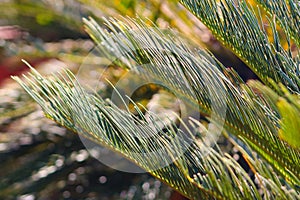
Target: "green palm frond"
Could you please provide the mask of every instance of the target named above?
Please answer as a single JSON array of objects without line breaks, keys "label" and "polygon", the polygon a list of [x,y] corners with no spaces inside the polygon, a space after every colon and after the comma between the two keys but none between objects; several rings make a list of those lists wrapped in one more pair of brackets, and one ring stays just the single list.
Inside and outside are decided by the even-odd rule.
[{"label": "green palm frond", "polygon": [[[184,97],[196,107],[200,106],[202,111],[209,116],[213,110],[208,98],[209,92],[206,82],[218,79],[218,91],[212,91],[214,95],[219,95],[215,92],[229,91],[227,98],[228,109],[225,121],[225,128],[232,133],[245,138],[253,148],[259,152],[281,172],[286,178],[294,183],[299,183],[298,177],[299,155],[291,148],[287,148],[273,133],[277,130],[273,120],[277,118],[271,112],[265,115],[266,111],[258,100],[250,97],[247,91],[242,88],[235,88],[222,73],[224,69],[220,63],[208,58],[208,54],[202,51],[194,53],[177,40],[169,35],[165,35],[156,29],[147,30],[141,21],[131,21],[133,27],[138,27],[143,36],[129,31],[133,28],[118,21],[113,20],[106,22],[111,30],[123,30],[123,34],[117,33],[110,33],[101,28],[93,21],[86,22],[90,30],[96,41],[103,42],[99,48],[111,58],[122,55],[129,60],[126,67],[130,68],[132,60],[136,62],[131,66],[151,63],[145,67],[140,75],[155,77],[176,94]],[[62,82],[57,77],[53,80],[44,78],[34,71],[31,75],[35,82],[27,78],[29,86],[17,79],[26,90],[42,107],[47,116],[60,124],[93,140],[101,143],[121,153],[149,171],[156,165],[152,158],[148,160],[138,154],[132,154],[132,149],[134,152],[151,151],[168,144],[171,152],[180,155],[180,149],[174,152],[173,146],[179,147],[183,145],[176,142],[172,144],[158,136],[149,146],[149,141],[142,140],[137,142],[127,133],[133,133],[137,135],[153,135],[150,128],[143,122],[133,117],[130,113],[123,111],[99,98],[86,94],[80,86],[71,82],[74,77],[68,72],[69,79]],[[237,185],[244,187],[249,184],[247,176],[243,173],[239,175],[232,172],[232,159],[227,160],[223,163],[213,163],[220,159],[220,153],[214,154],[210,161],[206,158],[201,162],[194,160],[201,158],[197,146],[189,148],[191,152],[187,152],[188,158],[183,158],[168,167],[151,172],[156,176],[161,178],[172,175],[173,180],[164,180],[184,194],[192,198],[199,198],[199,195],[237,197],[242,194],[236,191],[224,194],[221,188]],[[215,173],[206,175],[210,177],[196,175],[202,167],[207,172],[212,170],[212,166],[221,168]],[[160,78],[162,74],[174,74],[173,69],[177,75],[166,78]],[[157,162],[167,162],[165,157],[156,157]],[[244,190],[245,194],[257,196],[258,193]],[[165,54],[161,55],[161,48],[172,53],[171,55]],[[211,193],[212,188],[220,188],[219,193]],[[153,49],[153,44],[161,44],[160,48]],[[252,118],[259,117],[261,120],[260,124]],[[177,134],[170,129],[169,135]],[[236,122],[243,123],[243,126],[238,126]],[[137,124],[143,124],[142,130]],[[219,172],[228,172],[227,176]],[[265,151],[271,152],[266,157]],[[217,105],[222,106],[221,100]],[[225,165],[228,169],[221,169]],[[150,48],[144,49],[142,45]],[[218,185],[220,181],[224,186]],[[226,98],[226,93],[221,97]],[[207,161],[206,166],[201,166]],[[231,187],[229,191],[235,191]],[[218,123],[217,117],[214,122]],[[287,168],[288,172],[282,171]],[[196,93],[194,97],[191,92]],[[192,91],[189,85],[193,86]],[[233,175],[237,176],[230,179]],[[199,187],[202,192],[198,191]],[[71,85],[67,85],[69,81]]]},{"label": "green palm frond", "polygon": [[299,38],[300,27],[299,23],[300,19],[300,8],[299,1],[291,0],[285,1],[287,0],[255,0],[263,6],[263,8],[267,10],[272,16],[276,17],[276,20],[278,20],[279,24],[286,32],[288,34],[291,36],[298,46],[300,45],[300,36]]},{"label": "green palm frond", "polygon": [[[242,154],[254,174],[257,184],[250,176],[231,156],[221,151],[216,144],[213,149],[201,139],[201,129],[210,134],[214,134],[194,118],[184,119],[177,117],[175,121],[180,123],[180,127],[171,119],[157,120],[159,117],[137,104],[128,97],[123,97],[115,87],[114,90],[126,109],[121,109],[114,102],[104,99],[96,93],[87,93],[70,71],[46,78],[32,68],[28,76],[24,76],[24,81],[19,78],[13,77],[43,109],[46,116],[61,125],[95,142],[112,149],[146,170],[184,195],[192,199],[299,199],[300,156],[299,143],[292,138],[299,137],[298,122],[291,117],[298,118],[300,109],[299,98],[300,85],[299,72],[300,60],[298,55],[293,58],[291,49],[285,50],[280,43],[275,23],[270,19],[274,42],[270,42],[266,33],[254,12],[245,1],[224,0],[219,2],[210,0],[197,1],[191,0],[181,0],[182,4],[194,13],[213,33],[224,45],[228,47],[252,69],[267,86],[257,81],[245,84],[235,72],[228,70],[213,56],[209,52],[195,48],[188,41],[169,29],[165,30],[147,26],[141,19],[122,18],[121,20],[103,18],[106,27],[99,26],[93,19],[84,19],[85,28],[96,44],[96,49],[114,64],[134,73],[140,78],[149,82],[153,81],[189,104],[188,108],[200,113],[219,131],[224,128],[223,133]],[[284,8],[280,9],[269,1],[269,11],[276,15],[287,35],[287,41],[291,38],[297,42],[297,31],[298,25],[293,22],[282,22],[286,16],[297,16],[292,6],[298,7],[290,1],[289,13],[283,14]],[[127,100],[133,105],[135,115],[126,104]],[[165,130],[160,129],[162,123]]]},{"label": "green palm frond", "polygon": [[[175,136],[182,134],[181,130],[169,128],[165,132],[160,135],[154,135],[150,126],[154,121],[150,123],[133,117],[131,113],[119,109],[110,102],[105,101],[96,95],[86,93],[77,82],[73,82],[75,77],[68,70],[63,76],[46,79],[33,69],[31,76],[33,80],[25,77],[27,81],[26,84],[19,79],[16,79],[23,87],[42,107],[46,115],[58,123],[88,138],[112,149],[126,157],[145,169],[158,178],[164,181],[177,190],[189,198],[195,199],[206,198],[204,199],[253,198],[260,199],[261,197],[256,187],[244,169],[231,157],[213,149],[195,138],[191,144],[183,142],[184,138],[172,139]],[[271,180],[265,179],[264,184],[274,186],[268,194],[268,198],[282,197],[283,198],[292,199],[298,195],[291,187],[291,194],[286,196],[280,187]],[[168,157],[157,154],[154,159],[150,156],[144,156],[148,153],[167,146]],[[166,162],[169,159],[174,159],[174,163],[162,168],[154,170],[156,162]],[[197,122],[191,122],[195,130],[199,130]],[[149,145],[149,138],[145,137],[145,134],[152,135],[151,140],[152,145]],[[202,155],[205,151],[209,152],[206,157]],[[188,147],[186,151],[182,152],[186,145]],[[169,180],[165,177],[173,177]],[[143,119],[144,114],[140,114]],[[119,123],[120,119],[123,123]],[[136,106],[137,110],[141,113]]]},{"label": "green palm frond", "polygon": [[[227,135],[228,138],[235,147],[236,148],[240,151],[242,155],[249,165],[253,173],[255,174],[256,180],[262,188],[261,188],[264,195],[268,197],[268,191],[272,188],[277,186],[275,185],[281,185],[282,180],[268,163],[261,159],[257,153],[247,150],[251,147],[242,145],[244,146],[239,145],[236,141],[231,138],[230,139]],[[291,186],[287,184],[281,188],[282,190],[278,192],[280,192],[283,198],[299,199],[299,193],[297,193],[297,190],[291,189]]]},{"label": "green palm frond", "polygon": [[[207,115],[211,115],[212,110],[210,101],[207,97],[213,92],[217,99],[223,98],[226,102],[227,106],[227,112],[224,127],[231,133],[246,138],[254,149],[258,151],[282,173],[291,180],[295,177],[299,177],[299,166],[300,160],[299,153],[292,148],[286,146],[277,136],[279,119],[276,114],[265,108],[265,104],[255,96],[247,86],[243,89],[234,87],[223,74],[224,67],[214,59],[208,60],[209,55],[202,51],[194,53],[179,41],[179,45],[175,45],[176,37],[169,38],[158,31],[152,30],[144,33],[145,25],[140,21],[135,22],[131,21],[133,27],[138,27],[140,31],[136,32],[130,32],[131,27],[123,27],[119,22],[114,20],[106,22],[108,27],[112,30],[123,30],[123,35],[116,32],[110,33],[98,26],[94,20],[86,21],[87,27],[87,31],[98,45],[98,50],[113,61],[122,55],[136,62],[131,66],[124,66],[128,68],[138,65],[139,67],[148,62],[152,65],[147,65],[139,75],[147,77],[152,77],[162,82],[173,92],[193,104],[195,108],[200,108],[202,112]],[[172,55],[165,54],[161,55],[161,51],[156,49],[163,49],[168,52],[172,52]],[[214,87],[214,91],[209,92],[207,83]],[[220,101],[216,107],[220,107],[224,106],[224,102]],[[218,113],[214,116],[220,120],[223,116],[219,116]],[[175,77],[168,74],[174,74],[171,70],[177,72]],[[285,171],[287,167],[292,175]],[[176,59],[177,63],[168,62]],[[142,47],[149,47],[151,50],[146,49]],[[296,184],[300,180],[294,180]],[[254,119],[259,117],[260,121]],[[139,52],[135,52],[137,48]]]},{"label": "green palm frond", "polygon": [[[228,0],[221,1],[218,3],[213,0],[205,0],[201,1],[191,0],[182,0],[181,3],[186,7],[204,23],[212,32],[215,37],[224,45],[229,48],[249,66],[265,84],[271,86],[268,80],[270,78],[277,82],[281,82],[293,91],[299,93],[300,84],[299,75],[299,57],[292,58],[290,49],[286,50],[281,46],[279,37],[275,27],[276,25],[270,19],[270,24],[273,29],[273,35],[274,43],[270,42],[266,33],[259,20],[251,9],[244,0],[240,1]],[[276,9],[280,9],[278,5],[273,4]],[[292,25],[291,29],[295,32],[297,32]],[[295,36],[299,39],[299,34]],[[285,21],[289,21],[289,19],[285,19]]]}]

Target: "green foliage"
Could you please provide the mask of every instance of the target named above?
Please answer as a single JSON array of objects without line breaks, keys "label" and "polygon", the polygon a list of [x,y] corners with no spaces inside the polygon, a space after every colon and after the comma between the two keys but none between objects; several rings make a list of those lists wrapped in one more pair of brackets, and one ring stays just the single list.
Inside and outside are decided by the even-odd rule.
[{"label": "green foliage", "polygon": [[[185,46],[176,45],[176,38],[171,38],[158,32],[153,29],[146,40],[145,37],[135,37],[136,32],[130,33],[131,27],[125,27],[124,33],[129,39],[128,41],[121,40],[118,35],[112,32],[111,34],[104,30],[92,20],[86,22],[87,26],[87,32],[91,34],[96,43],[100,44],[104,40],[104,44],[99,46],[100,50],[105,55],[113,61],[118,55],[126,55],[127,50],[126,45],[133,53],[135,48],[140,50],[140,54],[129,54],[128,57],[136,62],[131,67],[143,65],[145,61],[152,64],[142,69],[146,70],[139,76],[145,76],[146,80],[148,76],[152,76],[158,80],[163,82],[166,87],[176,94],[186,99],[186,101],[191,102],[196,109],[199,107],[204,114],[211,115],[212,109],[207,97],[212,94],[218,96],[222,96],[225,100],[227,104],[227,112],[224,127],[237,136],[241,135],[249,140],[252,147],[261,152],[269,151],[265,158],[272,162],[277,169],[285,174],[286,177],[298,177],[300,172],[299,167],[299,156],[293,149],[287,148],[285,144],[273,133],[277,133],[278,120],[276,115],[269,110],[265,109],[266,104],[255,97],[251,90],[235,77],[238,84],[242,84],[243,88],[236,89],[221,72],[225,68],[216,61],[206,59],[209,55],[202,51],[193,52]],[[157,47],[156,44],[165,45],[158,48],[175,53],[171,55],[161,55],[160,51],[153,50],[149,53],[147,49],[142,48],[143,45],[151,48]],[[111,30],[124,28],[115,20],[106,23]],[[145,26],[140,20],[131,26],[138,27],[142,34]],[[216,90],[208,92],[207,82],[211,83]],[[177,59],[178,63],[172,63],[168,65],[168,60]],[[178,73],[173,77],[169,77],[173,70]],[[222,107],[225,102],[219,101],[217,107]],[[284,168],[288,168],[294,175],[285,172]],[[217,112],[215,118],[221,119]],[[252,119],[259,116],[260,121]],[[168,74],[168,78],[161,75]],[[191,84],[195,88],[188,88]],[[107,38],[111,38],[111,40],[105,40]],[[130,65],[125,67],[130,69]],[[181,44],[179,39],[177,43]]]},{"label": "green foliage", "polygon": [[291,94],[281,83],[277,88],[277,92],[282,94],[282,96],[277,95],[276,92],[256,81],[249,81],[249,85],[259,91],[264,95],[265,99],[269,101],[268,104],[273,106],[273,110],[277,111],[281,117],[280,126],[281,127],[278,133],[279,137],[284,140],[293,147],[299,149],[300,134],[299,129],[299,125],[300,113],[299,109],[300,103],[299,105],[300,98],[299,100],[299,95]]},{"label": "green foliage", "polygon": [[[284,50],[280,43],[280,39],[276,30],[276,25],[269,19],[269,23],[273,31],[273,37],[274,43],[270,42],[261,22],[261,16],[257,17],[253,11],[244,0],[240,1],[227,0],[217,3],[217,1],[205,0],[203,1],[187,0],[180,1],[207,26],[221,43],[228,47],[250,67],[259,77],[265,84],[270,85],[268,82],[268,78],[272,78],[275,82],[281,82],[294,91],[299,93],[300,80],[299,79],[299,57],[292,58],[290,46],[288,50]],[[296,22],[298,17],[294,16],[290,17],[280,15],[277,16],[277,20],[283,23],[288,23],[288,19],[293,18]],[[299,4],[294,1],[290,1],[293,6],[290,9],[298,14]],[[277,10],[282,10],[281,4],[276,4]],[[289,28],[297,32],[297,27],[289,26]],[[290,41],[289,35],[287,35],[287,41]],[[299,41],[299,34],[297,38]]]},{"label": "green foliage", "polygon": [[282,119],[281,121],[281,125],[282,129],[279,132],[279,137],[286,141],[292,146],[296,148],[300,148],[300,135],[298,130],[300,130],[300,119],[299,110],[290,104],[284,99],[280,99],[277,104]]},{"label": "green foliage", "polygon": [[[287,35],[290,35],[298,46],[300,45],[300,40],[299,36],[300,28],[299,23],[300,17],[299,2],[291,0],[286,1],[284,0],[274,1],[276,0],[258,0],[256,1],[262,5],[270,14],[272,16],[278,21],[281,27],[283,27],[283,28]],[[285,20],[288,19],[290,20]]]},{"label": "green foliage", "polygon": [[[116,65],[128,70],[134,70],[136,66],[143,66],[135,72],[146,79],[156,80],[173,93],[188,102],[192,108],[201,112],[215,127],[224,127],[224,134],[233,145],[238,148],[249,165],[258,183],[256,184],[247,172],[228,153],[223,153],[217,145],[213,148],[201,140],[199,129],[209,132],[200,122],[192,118],[186,122],[177,116],[190,140],[186,140],[183,130],[177,128],[173,121],[164,124],[165,132],[154,129],[152,125],[158,127],[155,114],[146,111],[142,112],[139,106],[130,99],[137,115],[133,115],[128,106],[123,110],[110,101],[104,99],[97,94],[90,94],[85,91],[70,71],[48,78],[41,76],[34,68],[24,81],[15,77],[18,82],[42,108],[47,117],[75,132],[103,145],[121,154],[189,198],[196,199],[299,199],[300,172],[299,133],[299,114],[300,110],[299,91],[300,86],[299,71],[299,55],[293,56],[291,45],[286,51],[281,45],[274,20],[269,20],[273,33],[273,42],[270,42],[260,20],[245,1],[224,0],[219,2],[210,0],[197,1],[191,0],[182,0],[181,3],[200,19],[225,46],[229,48],[238,56],[255,72],[265,85],[255,80],[245,84],[235,72],[229,71],[215,58],[209,53],[200,49],[196,49],[172,31],[164,32],[155,27],[150,28],[140,19],[123,18],[122,21],[114,19],[104,19],[106,27],[100,27],[93,19],[85,20],[85,28],[97,45],[99,51]],[[297,14],[299,3],[289,0],[289,11],[274,4],[266,4],[267,9],[276,16],[276,21],[280,23],[285,31],[288,43],[293,38],[297,44]],[[149,156],[143,156],[158,149],[166,149],[165,153]],[[226,115],[213,110],[222,108],[225,102],[227,106]],[[156,168],[158,163],[166,163],[165,167]],[[287,22],[286,16],[293,17],[292,22]],[[217,89],[211,91],[211,86]],[[146,120],[146,114],[151,118]],[[151,135],[151,140],[146,136]]]}]

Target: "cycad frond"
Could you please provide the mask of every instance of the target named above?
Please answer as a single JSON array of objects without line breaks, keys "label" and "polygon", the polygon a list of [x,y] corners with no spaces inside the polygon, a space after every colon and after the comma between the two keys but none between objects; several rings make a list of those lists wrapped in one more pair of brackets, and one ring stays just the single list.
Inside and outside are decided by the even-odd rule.
[{"label": "cycad frond", "polygon": [[[92,140],[115,150],[145,169],[158,178],[164,181],[177,190],[188,197],[194,199],[225,199],[234,198],[261,199],[260,193],[249,176],[239,164],[231,157],[213,149],[190,135],[193,139],[191,143],[182,142],[185,138],[180,136],[183,133],[178,129],[167,128],[165,132],[153,135],[152,129],[150,125],[156,122],[152,121],[151,123],[136,118],[129,112],[121,110],[110,102],[105,101],[96,95],[86,93],[77,82],[73,82],[74,77],[68,70],[64,75],[47,79],[43,77],[36,71],[32,69],[31,79],[26,77],[26,83],[16,79],[23,87],[40,105],[43,109],[46,115],[58,123]],[[283,192],[279,185],[274,183],[272,180],[264,179],[264,184],[272,186],[272,190],[265,194],[271,199],[276,197],[288,199],[294,199],[298,194],[294,189],[290,189],[291,194],[287,195]],[[154,170],[156,162],[167,162],[168,159],[173,159],[174,162],[168,166]],[[168,154],[161,154],[156,154],[155,159],[147,154],[158,149],[167,149]],[[197,131],[199,123],[194,122],[190,122]],[[149,139],[144,135],[152,135],[151,140],[151,146]],[[210,152],[205,156],[203,156],[205,151]],[[173,139],[174,135],[180,137],[177,139]],[[143,119],[143,114],[136,108],[139,112]],[[165,177],[173,177],[169,180]],[[122,123],[118,122],[122,119]]]},{"label": "cycad frond", "polygon": [[[217,39],[224,45],[229,48],[249,66],[259,77],[267,85],[271,86],[268,79],[270,78],[277,82],[282,82],[292,91],[299,93],[300,89],[299,70],[299,58],[292,58],[290,49],[286,51],[281,45],[279,37],[275,27],[276,25],[270,19],[270,25],[272,26],[274,43],[269,42],[268,36],[254,13],[249,7],[245,1],[224,0],[219,2],[212,0],[205,0],[201,1],[193,0],[181,0],[181,3],[186,7],[204,23],[212,32]],[[294,26],[289,26],[293,31],[297,33]],[[273,4],[274,8],[280,9],[278,5]],[[289,19],[284,19],[285,21],[289,21]],[[299,34],[295,36],[299,38]],[[297,23],[297,18],[295,19]]]},{"label": "cycad frond", "polygon": [[[194,199],[205,197],[212,199],[252,197],[260,199],[260,195],[247,174],[233,159],[205,145],[205,150],[211,152],[203,159],[203,145],[199,146],[191,131],[187,128],[191,141],[186,141],[180,129],[170,127],[161,135],[154,134],[150,124],[155,124],[155,121],[147,122],[141,111],[136,107],[140,120],[127,111],[121,110],[113,104],[93,95],[87,94],[78,83],[72,81],[73,77],[71,73],[66,73],[67,77],[47,79],[33,70],[26,83],[16,78],[23,87],[42,107],[47,117],[68,128],[106,146],[115,150],[161,179],[187,196]],[[114,32],[110,33],[96,24],[93,20],[86,21],[88,31],[98,44],[98,48],[110,59],[123,58],[116,61],[124,67],[134,69],[140,75],[153,78],[177,95],[191,103],[196,109],[200,108],[203,113],[211,117],[210,120],[217,125],[222,125],[222,117],[226,117],[224,123],[225,129],[241,138],[257,151],[268,161],[288,180],[295,184],[299,184],[299,152],[283,143],[276,134],[278,130],[278,120],[277,115],[266,108],[264,102],[257,98],[247,86],[239,87],[234,86],[222,72],[227,72],[222,65],[205,52],[199,50],[193,51],[183,44],[180,38],[176,38],[169,34],[165,34],[155,28],[148,29],[141,20],[133,20],[127,19],[128,24],[115,20],[107,21],[107,27]],[[167,156],[158,154],[157,157],[143,156],[143,152],[150,152],[167,147]],[[267,193],[272,197],[283,196],[279,185]],[[220,108],[224,104],[222,97],[228,107],[226,116],[214,112],[215,108]],[[172,165],[152,171],[158,163],[171,163],[168,161],[174,161]],[[209,96],[213,96],[216,104],[214,108]],[[272,180],[265,180],[270,185],[275,185]],[[145,135],[153,135],[151,141]],[[143,66],[140,68],[133,68],[133,66]],[[175,136],[181,139],[172,140]],[[164,179],[171,176],[173,179]],[[196,123],[191,124],[197,127]]]},{"label": "cycad frond", "polygon": [[279,21],[279,25],[285,30],[287,34],[291,35],[291,36],[299,47],[300,44],[300,36],[299,38],[300,28],[299,22],[300,20],[300,6],[299,1],[291,0],[285,1],[287,0],[255,0],[259,3],[273,16]]},{"label": "cycad frond", "polygon": [[[265,107],[264,102],[260,99],[256,98],[252,91],[246,86],[242,88],[235,88],[222,72],[224,68],[220,63],[213,59],[206,53],[200,50],[193,52],[186,46],[181,43],[180,39],[165,35],[156,29],[145,29],[145,24],[139,20],[137,21],[128,20],[131,26],[115,20],[107,21],[107,27],[113,31],[118,29],[121,33],[115,32],[110,33],[96,24],[95,20],[86,21],[87,27],[87,31],[98,45],[98,49],[105,55],[113,61],[117,58],[122,56],[132,61],[134,61],[132,65],[124,65],[129,69],[135,66],[144,66],[142,72],[138,74],[146,78],[151,77],[160,81],[170,90],[192,104],[196,109],[200,108],[203,113],[211,117],[215,123],[221,123],[224,116],[220,116],[223,112],[213,112],[214,109],[208,97],[212,95],[217,102],[216,107],[220,109],[226,101],[227,106],[226,117],[224,122],[224,126],[226,130],[235,135],[244,137],[254,149],[262,155],[280,171],[288,179],[295,183],[300,183],[293,177],[299,177],[300,170],[299,167],[300,159],[298,151],[289,147],[277,137],[279,122],[278,115]],[[170,52],[173,54],[168,54],[162,53],[162,49],[166,52]],[[138,31],[132,32],[134,26]]]},{"label": "cycad frond", "polygon": [[[256,181],[258,182],[266,199],[270,196],[269,195],[268,193],[269,189],[277,186],[280,185],[282,180],[268,163],[263,160],[254,152],[249,150],[250,147],[246,145],[240,146],[234,139],[230,138],[228,138],[235,147],[236,148],[240,151],[245,160],[246,160],[255,176]],[[282,197],[283,198],[299,199],[300,195],[296,189],[290,189],[295,187],[288,185],[290,184],[286,184],[286,185],[281,187],[282,191],[278,191]],[[275,199],[278,197],[274,197]]]}]

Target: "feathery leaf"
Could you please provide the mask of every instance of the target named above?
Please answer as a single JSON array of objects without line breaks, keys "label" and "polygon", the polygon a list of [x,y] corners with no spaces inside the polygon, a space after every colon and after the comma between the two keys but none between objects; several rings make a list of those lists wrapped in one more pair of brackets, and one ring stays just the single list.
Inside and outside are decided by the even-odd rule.
[{"label": "feathery leaf", "polygon": [[222,0],[218,3],[213,0],[205,0],[201,1],[193,0],[181,0],[181,3],[202,21],[212,32],[215,37],[224,45],[230,49],[248,65],[266,85],[272,86],[267,79],[272,78],[276,83],[281,82],[285,85],[292,91],[299,93],[300,89],[299,68],[300,62],[298,57],[292,58],[290,50],[286,50],[281,46],[278,34],[276,30],[274,22],[270,19],[270,24],[273,28],[273,35],[274,43],[270,42],[267,35],[257,17],[244,0],[240,1],[228,0]]}]

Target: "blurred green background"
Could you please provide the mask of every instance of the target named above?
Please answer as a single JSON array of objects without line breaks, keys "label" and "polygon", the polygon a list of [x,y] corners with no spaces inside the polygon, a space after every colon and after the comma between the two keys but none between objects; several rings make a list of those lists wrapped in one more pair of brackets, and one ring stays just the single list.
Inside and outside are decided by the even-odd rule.
[{"label": "blurred green background", "polygon": [[[235,67],[244,79],[256,78],[236,57],[226,50],[213,38],[208,30],[194,17],[175,1],[169,0],[113,0],[109,1],[83,0],[44,0],[40,1],[28,0],[0,0],[0,163],[0,199],[18,199],[22,200],[45,199],[102,199],[165,199],[178,200],[184,198],[162,183],[156,180],[147,174],[133,174],[117,171],[104,165],[89,155],[78,136],[59,126],[44,117],[42,111],[25,93],[19,86],[10,79],[10,75],[19,75],[29,70],[21,60],[23,58],[43,74],[48,74],[59,71],[63,67],[67,67],[75,72],[93,47],[93,44],[83,29],[81,18],[91,16],[101,24],[102,17],[140,16],[151,20],[160,28],[172,27],[190,39],[196,44],[209,49],[228,67]],[[112,68],[111,79],[121,75],[117,69]]]}]

